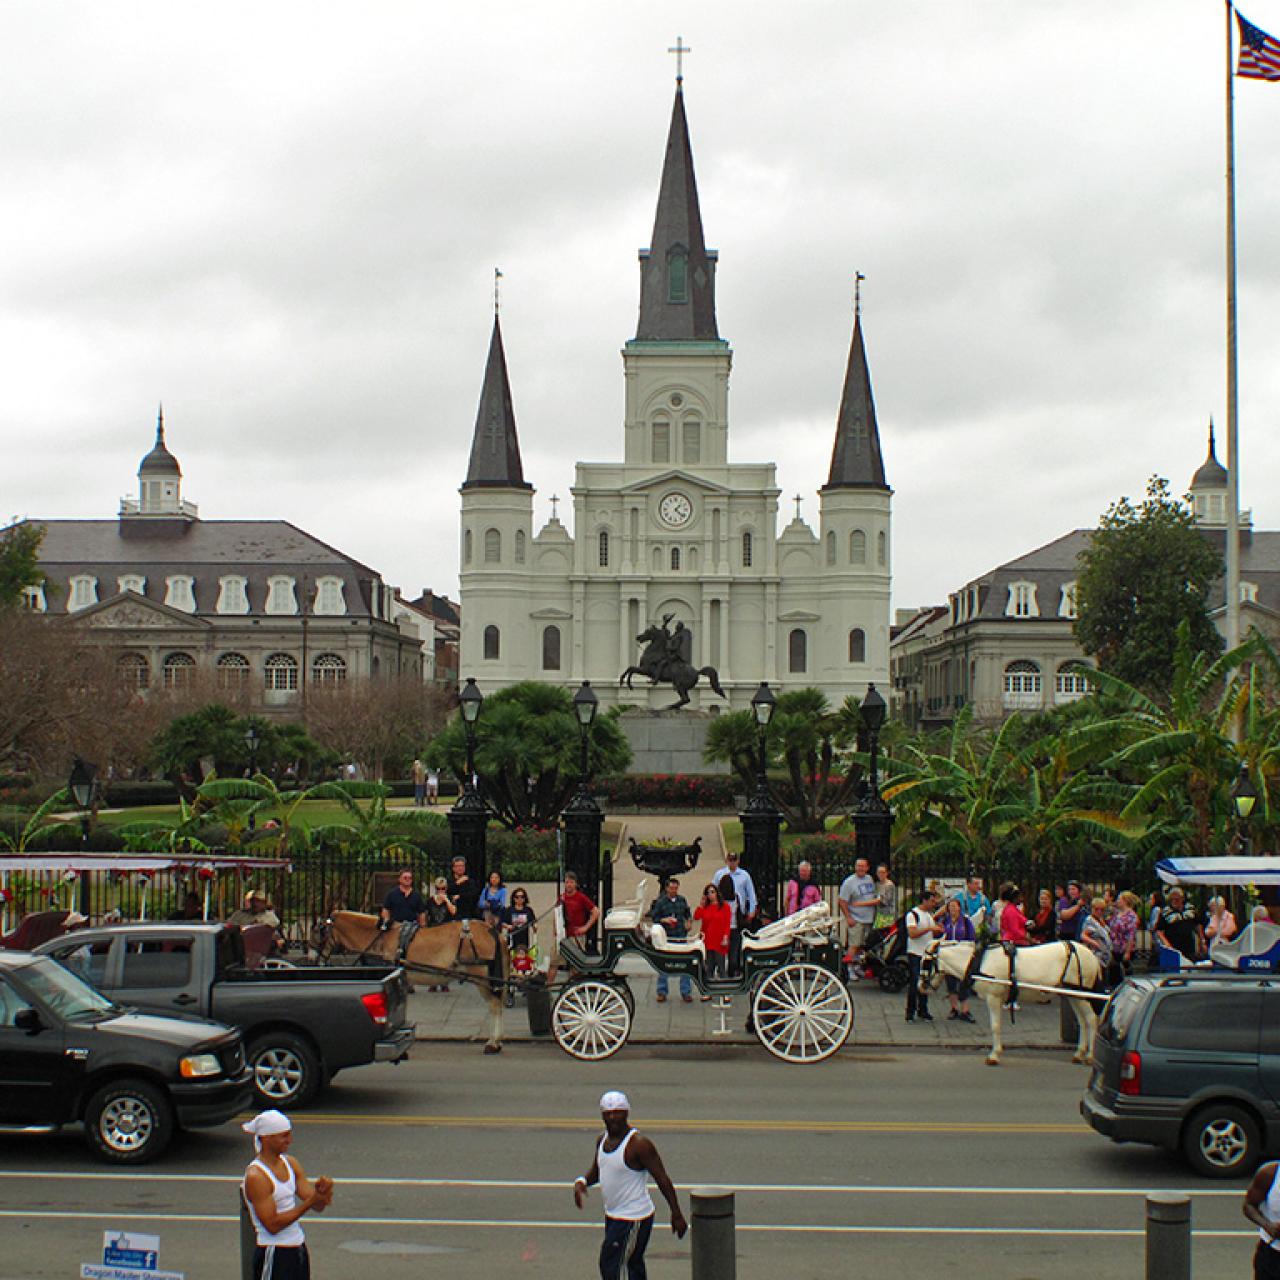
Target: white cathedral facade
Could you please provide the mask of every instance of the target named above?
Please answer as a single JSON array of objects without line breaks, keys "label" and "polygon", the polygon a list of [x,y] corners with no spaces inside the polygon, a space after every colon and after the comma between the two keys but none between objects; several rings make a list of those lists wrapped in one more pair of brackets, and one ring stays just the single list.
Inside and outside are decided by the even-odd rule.
[{"label": "white cathedral facade", "polygon": [[[640,316],[636,336],[624,346],[625,412],[621,461],[578,463],[573,485],[573,536],[555,515],[534,535],[532,487],[524,477],[500,328],[495,320],[466,480],[461,487],[461,676],[474,676],[485,693],[529,678],[574,686],[588,678],[602,700],[656,708],[671,704],[672,690],[637,677],[633,691],[618,690],[618,676],[640,655],[636,637],[650,625],[683,623],[688,658],[695,667],[714,666],[733,709],[744,708],[762,679],[778,690],[816,685],[837,706],[848,694],[860,699],[871,681],[886,688],[889,670],[891,511],[860,320],[855,325],[827,483],[819,493],[820,525],[816,532],[797,515],[778,533],[778,489],[774,463],[729,462],[729,386],[732,352],[718,331],[715,306],[716,252],[705,247],[682,91],[678,82],[650,248],[641,252]],[[704,677],[692,693],[694,707],[726,707]]]}]

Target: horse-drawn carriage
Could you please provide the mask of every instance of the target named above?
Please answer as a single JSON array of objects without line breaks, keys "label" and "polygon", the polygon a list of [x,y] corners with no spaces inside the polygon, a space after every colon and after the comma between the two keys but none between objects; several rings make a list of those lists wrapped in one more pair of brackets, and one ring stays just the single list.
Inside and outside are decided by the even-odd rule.
[{"label": "horse-drawn carriage", "polygon": [[559,1046],[572,1057],[596,1061],[614,1054],[629,1039],[635,1004],[625,975],[617,971],[624,957],[638,957],[654,970],[672,977],[688,977],[701,994],[722,999],[745,992],[749,997],[749,1027],[772,1055],[792,1063],[813,1063],[827,1058],[844,1044],[853,1026],[853,1005],[841,974],[840,948],[831,940],[833,921],[826,903],[819,903],[743,937],[740,974],[728,978],[708,975],[705,945],[701,939],[673,940],[661,926],[644,920],[644,881],[632,902],[614,907],[605,915],[600,953],[592,956],[571,938],[560,942],[560,962],[573,975],[558,991],[552,1012],[552,1032]]}]

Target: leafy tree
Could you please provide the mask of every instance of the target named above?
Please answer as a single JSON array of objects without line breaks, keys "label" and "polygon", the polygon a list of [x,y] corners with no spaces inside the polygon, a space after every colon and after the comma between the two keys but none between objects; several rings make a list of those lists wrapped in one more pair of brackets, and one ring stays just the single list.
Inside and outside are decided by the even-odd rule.
[{"label": "leafy tree", "polygon": [[39,564],[39,552],[45,533],[43,526],[26,521],[15,520],[11,525],[0,531],[0,609],[12,607],[20,603],[26,587],[40,584],[44,576]]},{"label": "leafy tree", "polygon": [[[499,820],[507,826],[553,827],[576,786],[580,759],[580,733],[570,693],[562,687],[530,680],[506,687],[486,698],[475,731],[476,744],[475,763],[484,797]],[[591,776],[602,776],[622,772],[631,759],[630,749],[612,710],[598,715],[590,731],[588,753]],[[465,772],[465,734],[460,715],[455,717],[427,748],[423,758],[434,767],[447,768],[461,780]]]},{"label": "leafy tree", "polygon": [[1211,585],[1223,572],[1222,557],[1196,526],[1190,506],[1172,496],[1166,479],[1152,477],[1143,502],[1135,508],[1126,496],[1110,507],[1080,558],[1075,635],[1086,652],[1096,656],[1100,668],[1130,685],[1151,693],[1168,688],[1173,678],[1175,638],[1181,623],[1187,623],[1192,648],[1214,655],[1221,651],[1222,642],[1208,615],[1207,600]]}]

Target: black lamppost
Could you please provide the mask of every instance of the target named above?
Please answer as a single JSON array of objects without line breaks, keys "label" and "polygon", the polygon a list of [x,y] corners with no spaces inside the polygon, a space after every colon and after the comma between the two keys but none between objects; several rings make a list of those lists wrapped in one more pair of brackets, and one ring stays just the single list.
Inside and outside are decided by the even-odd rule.
[{"label": "black lamppost", "polygon": [[[589,755],[590,732],[598,710],[598,700],[588,681],[584,680],[573,696],[573,708],[580,735],[580,761],[577,788],[561,815],[564,837],[565,867],[576,874],[580,889],[600,906],[602,914],[612,906],[611,901],[601,901],[600,864],[600,838],[604,816],[591,791]],[[586,951],[594,954],[598,948],[598,933],[594,930],[584,941]],[[606,887],[611,898],[611,884]]]},{"label": "black lamppost", "polygon": [[[91,811],[97,795],[96,766],[76,756],[68,782],[68,789],[78,810],[81,830],[81,852],[87,850],[89,840]],[[89,913],[89,886],[86,872],[80,868],[79,912],[87,917]]]},{"label": "black lamppost", "polygon": [[[250,722],[244,733],[244,740],[249,752],[249,761],[250,779],[256,778],[258,770],[258,752],[261,740],[261,734],[255,723]],[[256,827],[256,813],[251,809],[248,818],[248,829],[251,833]]]},{"label": "black lamppost", "polygon": [[873,684],[869,684],[867,693],[861,704],[862,722],[867,734],[870,759],[869,776],[865,789],[852,818],[855,829],[858,856],[867,858],[873,868],[880,862],[889,860],[892,814],[880,793],[878,771],[878,738],[886,717],[886,703]]},{"label": "black lamppost", "polygon": [[776,699],[767,682],[762,681],[751,701],[751,708],[757,731],[756,783],[744,809],[739,815],[743,831],[742,867],[751,875],[762,911],[769,914],[776,913],[779,875],[780,830],[782,815],[771,795],[767,778],[766,734],[776,708]]},{"label": "black lamppost", "polygon": [[463,723],[466,744],[465,767],[460,796],[448,814],[451,830],[452,856],[465,858],[470,878],[482,884],[485,878],[486,836],[488,809],[475,784],[475,729],[484,699],[473,677],[469,677],[459,695],[459,708]]},{"label": "black lamppost", "polygon": [[1244,856],[1249,856],[1251,852],[1251,843],[1248,836],[1248,822],[1255,806],[1258,794],[1251,780],[1248,763],[1242,763],[1236,779],[1231,789],[1231,797],[1238,820],[1237,838]]}]

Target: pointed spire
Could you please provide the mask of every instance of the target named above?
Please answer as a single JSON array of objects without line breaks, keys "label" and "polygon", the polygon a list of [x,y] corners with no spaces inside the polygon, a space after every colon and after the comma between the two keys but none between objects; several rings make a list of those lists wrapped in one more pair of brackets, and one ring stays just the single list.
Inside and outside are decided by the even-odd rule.
[{"label": "pointed spire", "polygon": [[640,251],[641,273],[640,310],[636,338],[641,341],[718,341],[714,294],[716,253],[705,248],[682,86],[678,81],[669,131],[654,226],[649,249]]},{"label": "pointed spire", "polygon": [[151,450],[140,463],[139,472],[160,473],[182,475],[176,458],[171,454],[166,445],[162,402],[158,409],[155,443]]},{"label": "pointed spire", "polygon": [[462,488],[487,487],[532,489],[531,485],[524,480],[515,419],[499,319],[495,312],[493,328],[476,422],[467,476]]},{"label": "pointed spire", "polygon": [[1209,417],[1208,452],[1206,460],[1194,474],[1191,483],[1191,489],[1206,488],[1221,489],[1228,485],[1228,472],[1216,459],[1215,436],[1213,418]]},{"label": "pointed spire", "polygon": [[883,461],[870,377],[862,332],[859,306],[855,322],[838,420],[829,476],[825,489],[852,488],[888,488]]}]

